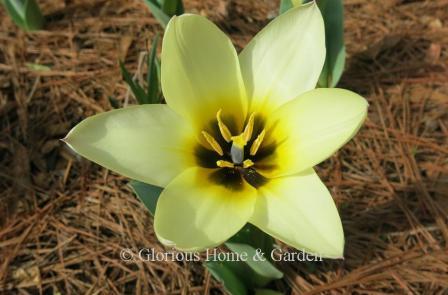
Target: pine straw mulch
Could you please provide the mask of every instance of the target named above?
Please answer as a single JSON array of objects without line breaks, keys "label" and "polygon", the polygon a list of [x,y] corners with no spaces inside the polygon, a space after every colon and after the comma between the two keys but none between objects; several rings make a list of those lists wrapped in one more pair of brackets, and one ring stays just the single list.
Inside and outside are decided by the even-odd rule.
[{"label": "pine straw mulch", "polygon": [[[114,97],[121,106],[136,103],[119,74],[117,60],[123,58],[131,71],[142,70],[142,57],[155,32],[162,31],[141,1],[60,1],[41,1],[49,21],[45,31],[27,34],[16,29],[0,8],[0,195],[0,293],[123,294],[195,294],[220,293],[222,288],[199,263],[121,261],[118,254],[122,248],[152,248],[164,251],[154,236],[151,219],[126,185],[126,179],[79,158],[57,141],[82,118],[111,109],[108,97]],[[340,86],[362,93],[370,102],[369,117],[360,134],[337,154],[317,169],[330,188],[338,205],[346,233],[346,257],[344,261],[327,261],[319,263],[281,263],[277,265],[286,273],[285,279],[273,285],[286,293],[300,294],[337,293],[379,294],[384,293],[447,294],[448,286],[448,160],[448,51],[448,1],[416,1],[394,0],[384,1],[346,0],[346,36],[349,61]],[[229,33],[239,49],[275,15],[276,1],[202,1],[186,1],[186,10],[207,15]],[[33,64],[48,65],[48,69],[38,71]]]}]

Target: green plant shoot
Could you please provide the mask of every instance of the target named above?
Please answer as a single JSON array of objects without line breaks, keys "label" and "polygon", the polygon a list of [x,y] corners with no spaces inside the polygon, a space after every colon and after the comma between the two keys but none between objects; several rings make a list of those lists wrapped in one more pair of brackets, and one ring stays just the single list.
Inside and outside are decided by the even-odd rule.
[{"label": "green plant shoot", "polygon": [[131,74],[126,69],[123,62],[119,62],[121,73],[123,78],[130,88],[133,94],[137,100],[139,104],[152,104],[161,102],[160,72],[160,62],[157,57],[157,49],[159,37],[157,34],[154,39],[150,50],[147,56],[147,90],[144,89],[138,82],[133,79]]},{"label": "green plant shoot", "polygon": [[162,27],[165,29],[171,17],[175,15],[180,15],[184,13],[184,8],[182,0],[144,0],[144,2],[148,7],[154,16],[159,22]]},{"label": "green plant shoot", "polygon": [[9,15],[16,25],[26,31],[33,31],[42,29],[44,22],[44,18],[38,5],[35,0],[3,0],[4,5]]}]

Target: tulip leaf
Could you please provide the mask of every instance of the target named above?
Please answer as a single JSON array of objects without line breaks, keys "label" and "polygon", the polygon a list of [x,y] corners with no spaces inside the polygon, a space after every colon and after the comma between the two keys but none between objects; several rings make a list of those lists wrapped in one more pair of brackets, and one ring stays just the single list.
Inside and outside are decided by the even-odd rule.
[{"label": "tulip leaf", "polygon": [[163,28],[167,28],[166,27],[171,17],[165,13],[159,3],[155,0],[143,0],[144,2],[148,7],[152,13],[153,15],[158,21]]},{"label": "tulip leaf", "polygon": [[247,289],[244,283],[230,267],[228,267],[232,265],[232,262],[225,262],[227,261],[221,262],[211,261],[204,263],[205,267],[209,270],[213,277],[222,283],[224,287],[230,294],[235,295],[244,295],[248,294]]},{"label": "tulip leaf", "polygon": [[303,4],[305,0],[281,0],[280,4],[279,13],[281,14],[285,12],[291,8]]},{"label": "tulip leaf", "polygon": [[[243,261],[207,261],[204,265],[208,268],[209,264],[219,263],[221,268],[225,268],[226,272],[232,272],[233,276],[239,279],[242,283],[249,294],[253,293],[252,291],[258,288],[263,287],[270,283],[273,279],[266,276],[261,275],[255,271],[247,262]],[[214,277],[222,282],[222,278],[218,276],[213,272],[211,272]],[[249,256],[253,253],[242,252],[240,254],[245,253]],[[279,275],[275,275],[276,279]],[[258,267],[259,270],[263,267]],[[280,271],[279,274],[283,275]],[[261,263],[257,261],[256,263]],[[224,284],[225,288],[227,286]]]},{"label": "tulip leaf", "polygon": [[22,1],[12,0],[3,0],[3,3],[9,15],[14,22],[15,24],[24,29],[26,29],[26,27],[24,21],[24,5],[20,2]]},{"label": "tulip leaf", "polygon": [[161,67],[160,60],[157,58],[156,57],[155,63],[157,75],[159,83],[159,87],[161,90],[161,83],[160,85],[161,77]]},{"label": "tulip leaf", "polygon": [[27,27],[27,29],[31,31],[36,30],[40,30],[43,26],[44,22],[44,18],[38,5],[36,1],[32,0],[26,0],[25,5],[25,23]]},{"label": "tulip leaf", "polygon": [[[204,264],[208,269],[210,264],[215,268],[213,271],[209,269],[214,277],[223,283],[228,292],[232,294],[253,294],[253,290],[260,287],[264,287],[273,280],[282,278],[283,274],[271,263],[271,252],[274,246],[274,239],[251,224],[246,224],[242,229],[225,243],[228,249],[234,253],[247,255],[247,261],[222,261],[220,262],[210,261]],[[234,282],[233,278],[237,278],[246,290],[251,290],[250,292],[240,293],[242,292],[233,290],[227,285],[240,284]],[[262,257],[257,253],[257,249],[262,252],[265,260],[259,259],[255,260],[254,257]]]},{"label": "tulip leaf", "polygon": [[259,252],[261,249],[253,247],[247,244],[236,243],[226,242],[225,245],[232,251],[238,254],[247,254],[247,261],[244,262],[250,267],[250,272],[245,272],[246,274],[250,274],[250,280],[254,286],[258,286],[259,287],[264,286],[274,279],[279,279],[283,277],[283,273],[276,268],[267,258],[266,256],[270,256],[270,253]]},{"label": "tulip leaf", "polygon": [[131,180],[128,185],[132,188],[134,192],[137,196],[143,203],[150,213],[154,216],[156,207],[157,201],[163,189],[163,188],[148,184],[139,181],[133,180]]},{"label": "tulip leaf", "polygon": [[184,7],[183,2],[182,0],[178,0],[179,4],[178,3],[177,8],[176,15],[181,15],[185,13],[185,11]]},{"label": "tulip leaf", "polygon": [[265,255],[268,260],[272,260],[270,254],[274,248],[275,241],[272,237],[251,224],[247,223],[240,231],[226,242],[242,244],[247,244],[251,246],[256,249],[260,249]]},{"label": "tulip leaf", "polygon": [[159,35],[157,34],[152,42],[152,46],[148,54],[147,59],[147,91],[144,90],[142,86],[132,78],[132,76],[125,67],[123,62],[119,61],[120,68],[123,78],[130,88],[133,94],[137,100],[139,104],[147,104],[160,103],[161,101],[160,71],[160,62],[157,56],[157,50]]},{"label": "tulip leaf", "polygon": [[341,77],[345,64],[345,59],[344,30],[343,24],[344,18],[343,4],[342,0],[318,0],[317,3],[323,17],[325,25],[325,37],[327,50],[325,63],[318,83],[318,87],[328,88],[329,87],[335,87]]},{"label": "tulip leaf", "polygon": [[157,49],[159,37],[158,33],[154,38],[151,49],[148,55],[147,60],[147,94],[149,103],[160,103],[160,95],[161,91],[160,86],[160,64],[156,54],[157,53]]},{"label": "tulip leaf", "polygon": [[146,104],[150,103],[149,99],[144,90],[138,83],[134,81],[131,75],[127,70],[124,65],[121,61],[119,63],[122,76],[126,83],[127,83],[138,102],[140,104]]},{"label": "tulip leaf", "polygon": [[[242,279],[247,289],[252,290],[259,287],[263,287],[273,280],[282,278],[283,274],[271,263],[271,253],[274,248],[274,239],[251,224],[246,224],[242,229],[225,243],[228,249],[235,253],[247,255],[247,261],[226,261],[222,262],[226,267],[226,269],[232,271],[238,277]],[[254,259],[254,257],[261,258],[259,259]]]},{"label": "tulip leaf", "polygon": [[161,7],[163,12],[167,15],[169,16],[180,15],[184,13],[184,9],[183,5],[182,0],[164,0],[162,3]]},{"label": "tulip leaf", "polygon": [[36,1],[34,0],[3,0],[6,9],[11,18],[18,26],[27,31],[40,30],[43,26],[44,22],[44,18],[40,9]]}]

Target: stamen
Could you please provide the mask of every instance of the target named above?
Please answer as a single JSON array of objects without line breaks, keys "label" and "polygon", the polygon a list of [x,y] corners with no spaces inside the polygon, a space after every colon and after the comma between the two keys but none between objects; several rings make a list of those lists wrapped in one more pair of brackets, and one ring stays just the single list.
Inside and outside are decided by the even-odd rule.
[{"label": "stamen", "polygon": [[217,113],[216,117],[218,122],[218,124],[221,134],[225,140],[226,142],[230,142],[232,137],[232,135],[228,128],[223,122],[221,118],[221,110],[222,112],[221,108]]},{"label": "stamen", "polygon": [[248,122],[244,130],[240,135],[231,137],[232,142],[231,151],[231,156],[233,163],[237,164],[241,164],[243,162],[244,158],[244,148],[249,140],[251,139],[253,131],[254,123],[254,113],[252,113],[249,118]]},{"label": "stamen", "polygon": [[248,168],[254,165],[254,162],[252,160],[248,159],[247,159],[245,160],[244,160],[243,164],[243,168]]},{"label": "stamen", "polygon": [[265,134],[265,129],[262,130],[262,131],[257,137],[252,144],[250,150],[250,155],[252,156],[256,155],[257,152],[264,138]]},{"label": "stamen", "polygon": [[254,123],[254,121],[255,113],[252,113],[249,118],[248,122],[243,132],[243,138],[246,143],[251,139],[253,131]]},{"label": "stamen", "polygon": [[213,149],[216,152],[221,156],[225,155],[224,154],[222,149],[218,142],[209,134],[205,131],[203,131],[201,132],[204,137],[209,144]]},{"label": "stamen", "polygon": [[230,162],[223,160],[218,160],[216,163],[218,167],[227,168],[234,168],[234,164]]}]

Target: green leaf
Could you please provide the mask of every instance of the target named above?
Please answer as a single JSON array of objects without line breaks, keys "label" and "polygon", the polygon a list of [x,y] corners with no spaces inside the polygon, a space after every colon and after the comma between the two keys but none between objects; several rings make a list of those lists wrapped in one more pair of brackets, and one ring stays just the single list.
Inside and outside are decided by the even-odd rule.
[{"label": "green leaf", "polygon": [[121,61],[119,63],[122,76],[125,81],[131,89],[132,92],[136,98],[140,105],[141,104],[146,104],[151,103],[149,100],[147,95],[142,87],[137,83],[133,80],[131,75],[127,70],[124,65]]},{"label": "green leaf", "polygon": [[22,1],[12,0],[4,0],[3,4],[4,3],[6,10],[11,18],[15,23],[15,24],[24,29],[26,29],[25,21],[24,16],[24,10],[25,12],[24,5],[20,2]]},{"label": "green leaf", "polygon": [[183,1],[182,0],[178,0],[177,8],[176,13],[176,15],[179,15],[184,14],[185,10],[184,9]]},{"label": "green leaf", "polygon": [[280,1],[279,14],[282,14],[293,7],[292,2],[291,4],[291,0],[282,0]]},{"label": "green leaf", "polygon": [[157,50],[159,35],[157,34],[154,39],[149,53],[147,59],[147,92],[137,83],[139,82],[134,81],[131,75],[124,66],[123,62],[119,62],[121,71],[123,78],[130,88],[132,92],[136,98],[139,104],[145,104],[160,103],[161,101],[160,71],[160,63],[157,57]]},{"label": "green leaf", "polygon": [[143,203],[152,215],[154,216],[156,208],[157,201],[163,189],[163,188],[144,183],[139,181],[133,180],[131,180],[128,185],[131,187],[137,196]]},{"label": "green leaf", "polygon": [[344,20],[343,13],[343,4],[342,0],[318,0],[317,3],[321,11],[325,25],[325,32],[326,46],[327,50],[325,63],[318,83],[318,87],[328,88],[329,87],[335,87],[339,81],[344,69],[345,64],[345,60],[344,29],[343,24]]},{"label": "green leaf", "polygon": [[293,7],[298,6],[304,3],[305,0],[281,0],[280,4],[279,13],[281,14],[285,12]]},{"label": "green leaf", "polygon": [[[157,59],[155,59],[156,71],[157,73],[158,81],[161,81],[161,66],[160,61],[157,57]],[[160,88],[160,85],[159,86]]]},{"label": "green leaf", "polygon": [[44,18],[38,5],[34,0],[27,0],[25,3],[25,21],[27,28],[29,31],[40,30],[43,26],[44,22]]},{"label": "green leaf", "polygon": [[163,11],[159,4],[156,0],[143,0],[144,2],[149,8],[155,18],[159,21],[160,25],[165,29],[170,19],[170,16],[169,16],[163,12]]},{"label": "green leaf", "polygon": [[248,222],[241,230],[227,241],[228,242],[232,243],[247,244],[255,248],[255,249],[259,248],[265,255],[270,261],[271,259],[270,254],[274,248],[275,241],[271,236],[265,233],[253,225]]},{"label": "green leaf", "polygon": [[164,0],[161,7],[163,12],[167,15],[171,17],[175,15],[179,15],[184,13],[184,9],[182,0]]},{"label": "green leaf", "polygon": [[28,31],[40,30],[43,26],[44,22],[44,18],[38,5],[35,0],[3,0],[4,4],[8,13],[13,21],[20,27],[25,30]]},{"label": "green leaf", "polygon": [[246,272],[247,275],[250,275],[250,280],[253,284],[255,286],[259,287],[264,286],[274,279],[279,279],[283,277],[283,273],[276,268],[267,258],[266,256],[270,256],[270,252],[266,253],[257,254],[260,249],[255,248],[247,244],[236,243],[226,242],[225,245],[232,251],[238,254],[246,253],[249,258],[245,262],[250,268],[250,273]]},{"label": "green leaf", "polygon": [[247,290],[245,285],[240,279],[229,267],[229,262],[220,262],[211,261],[204,263],[205,266],[216,279],[222,283],[224,287],[230,294],[235,295],[244,295],[248,294]]},{"label": "green leaf", "polygon": [[[270,283],[274,279],[261,275],[254,270],[247,262],[243,261],[221,261],[220,263],[222,264],[237,277],[243,282],[246,289],[249,290],[253,290],[257,288],[263,287]],[[211,261],[214,262],[216,261]]]},{"label": "green leaf", "polygon": [[[236,234],[224,244],[232,251],[239,254],[247,253],[248,257],[248,261],[227,261],[223,263],[239,277],[243,278],[243,281],[248,289],[252,289],[264,286],[273,280],[281,278],[283,275],[278,269],[273,266],[270,254],[274,248],[274,239],[254,226],[248,223]],[[255,257],[256,249],[260,249],[266,261],[255,261],[251,258]]]},{"label": "green leaf", "polygon": [[156,54],[157,53],[157,49],[159,37],[158,33],[153,40],[152,46],[147,59],[147,66],[148,70],[147,75],[147,89],[148,99],[150,103],[160,103],[160,91],[161,93],[160,84],[160,78],[159,67],[160,69],[159,61]]},{"label": "green leaf", "polygon": [[[228,249],[238,254],[247,253],[247,261],[228,261],[216,262],[212,261],[205,264],[207,268],[210,263],[213,265],[218,264],[219,269],[224,269],[226,274],[230,272],[233,274],[230,278],[237,278],[243,285],[245,289],[253,291],[257,288],[265,286],[273,280],[281,278],[283,275],[270,261],[270,254],[273,249],[274,243],[274,239],[251,224],[246,224],[246,226],[225,243]],[[256,261],[252,258],[256,255],[256,249],[260,249],[264,254],[266,260],[262,261]],[[226,279],[211,271],[212,275],[220,281]],[[228,289],[231,294],[247,294],[245,293],[233,293]],[[247,293],[253,294],[252,291]]]}]

